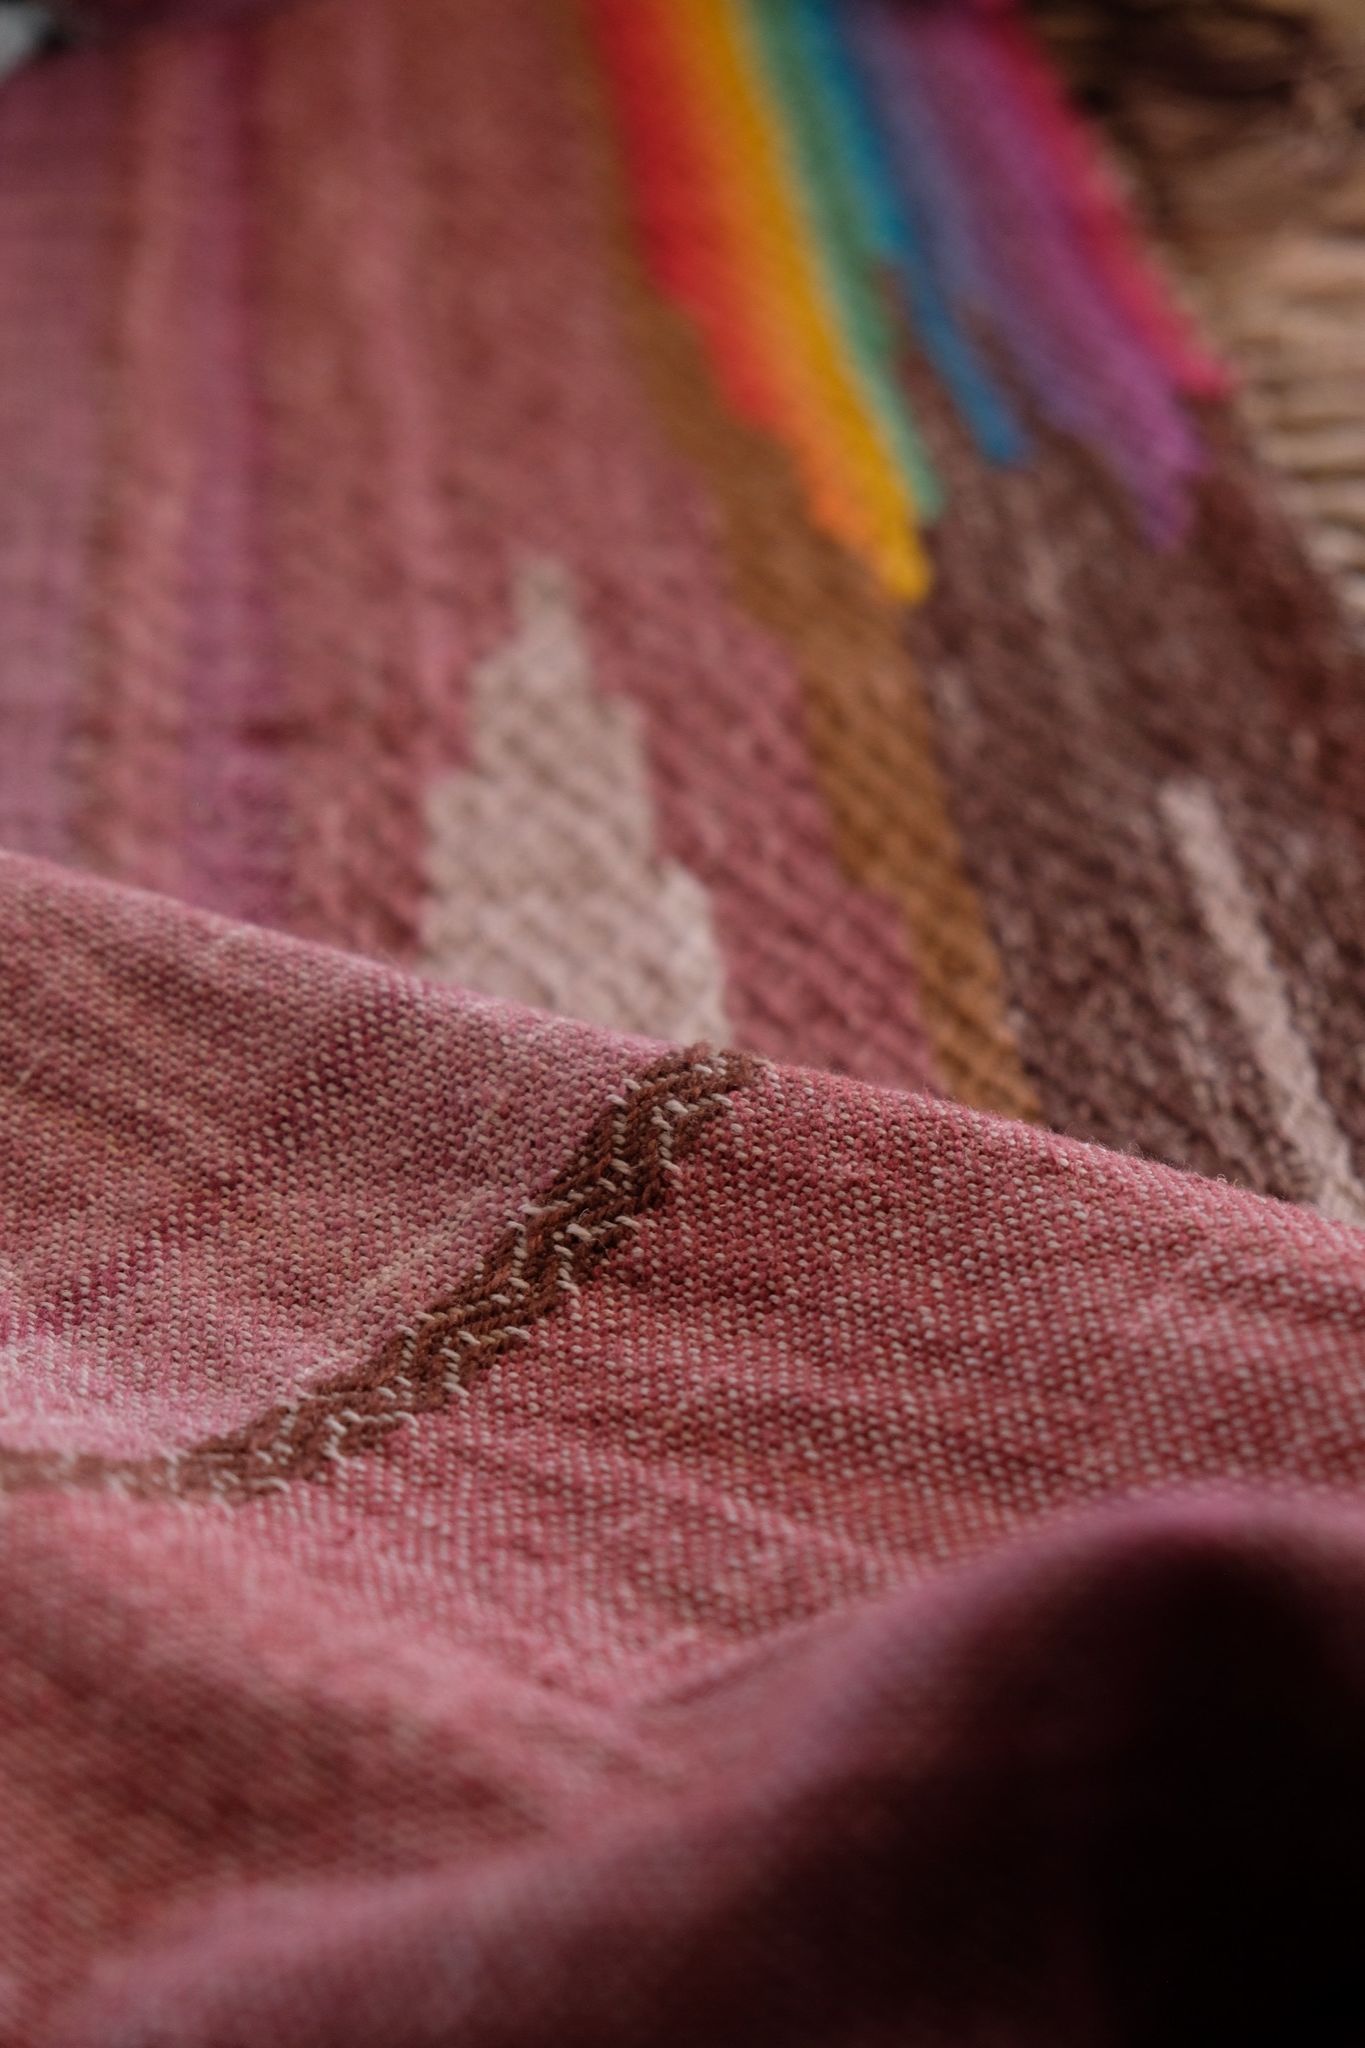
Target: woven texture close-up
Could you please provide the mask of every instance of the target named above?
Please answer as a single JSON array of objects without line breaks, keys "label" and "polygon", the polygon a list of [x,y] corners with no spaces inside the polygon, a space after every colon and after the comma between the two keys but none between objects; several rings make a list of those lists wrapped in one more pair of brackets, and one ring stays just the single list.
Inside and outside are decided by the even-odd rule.
[{"label": "woven texture close-up", "polygon": [[1365,364],[1364,47],[1347,9],[1046,0],[77,0],[1,11],[0,410],[0,2048],[1156,2048],[1362,2041],[1365,1779]]}]

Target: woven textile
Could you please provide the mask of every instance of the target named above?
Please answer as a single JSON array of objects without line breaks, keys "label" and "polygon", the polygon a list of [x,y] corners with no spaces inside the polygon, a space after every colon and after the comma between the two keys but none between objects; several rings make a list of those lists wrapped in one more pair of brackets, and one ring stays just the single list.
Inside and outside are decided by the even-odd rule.
[{"label": "woven textile", "polygon": [[29,65],[0,100],[0,1717],[0,2044],[17,2048],[849,2048],[1357,2042],[1365,2031],[1358,1840],[1365,1821],[1365,922],[1365,674],[1350,635],[1236,437],[1223,372],[1172,300],[1106,167],[1007,0],[306,0],[122,26]]},{"label": "woven textile", "polygon": [[1362,1137],[1360,887],[1361,670],[1331,604],[1252,479],[1213,397],[1221,382],[1143,256],[1105,172],[1011,9],[873,0],[327,0],[76,51],[18,77],[0,103],[4,464],[0,546],[8,651],[0,692],[0,843],[627,1031],[718,1037],[780,1060],[916,1087],[1354,1215],[1363,1201],[1348,1159]]},{"label": "woven textile", "polygon": [[[1365,1538],[1331,1501],[1365,1481],[1365,1247],[1351,1226],[920,1097],[700,1051],[669,1051],[474,998],[10,860],[0,898],[11,1003],[0,1025],[8,1358],[0,1628],[5,2020],[15,2041],[262,2048],[351,2043],[876,2042],[880,2040],[1161,2041],[1203,2013],[1246,2013],[1243,2039],[1284,2039],[1310,1973],[1328,2009],[1356,1984]],[[1256,1916],[1277,1922],[1259,1971],[1232,1968]],[[1115,1508],[1178,1483],[1252,1495]],[[1322,1496],[1314,1511],[1254,1505],[1256,1487]],[[1228,1901],[1229,1932],[1205,1928],[1206,1891]],[[1061,1514],[1065,1533],[1008,1547]]]}]

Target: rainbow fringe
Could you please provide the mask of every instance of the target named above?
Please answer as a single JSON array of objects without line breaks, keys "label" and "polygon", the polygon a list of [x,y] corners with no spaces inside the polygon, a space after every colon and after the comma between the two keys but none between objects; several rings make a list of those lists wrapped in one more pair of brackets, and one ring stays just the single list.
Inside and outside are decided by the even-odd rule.
[{"label": "rainbow fringe", "polygon": [[582,0],[611,90],[645,250],[657,285],[692,317],[729,404],[789,450],[815,522],[859,556],[895,596],[916,599],[929,579],[921,530],[941,512],[943,494],[912,410],[903,366],[909,350],[919,353],[987,461],[1016,464],[1030,452],[1025,413],[1088,444],[1131,493],[1148,528],[1163,538],[1179,530],[1199,452],[1183,400],[1223,388],[1222,372],[1199,348],[1140,252],[1124,211],[1085,132],[1067,108],[1008,0],[696,0]]}]

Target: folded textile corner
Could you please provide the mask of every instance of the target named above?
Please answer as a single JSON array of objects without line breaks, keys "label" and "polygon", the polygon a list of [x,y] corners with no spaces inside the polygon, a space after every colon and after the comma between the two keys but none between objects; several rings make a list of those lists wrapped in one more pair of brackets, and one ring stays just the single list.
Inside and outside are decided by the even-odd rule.
[{"label": "folded textile corner", "polygon": [[0,1020],[1,1429],[0,1724],[8,1755],[0,2019],[19,2042],[241,2044],[628,2042],[964,2040],[1007,2021],[1014,2040],[1156,2039],[1226,1995],[1229,1946],[1270,1911],[1284,1914],[1243,1986],[1249,2038],[1289,2000],[1358,1994],[1343,1918],[1358,1885],[1342,1837],[1361,1796],[1360,1524],[1335,1503],[1365,1472],[1365,1238],[1317,1214],[930,1099],[703,1048],[673,1050],[484,999],[19,858],[0,860],[0,932],[12,995]]}]

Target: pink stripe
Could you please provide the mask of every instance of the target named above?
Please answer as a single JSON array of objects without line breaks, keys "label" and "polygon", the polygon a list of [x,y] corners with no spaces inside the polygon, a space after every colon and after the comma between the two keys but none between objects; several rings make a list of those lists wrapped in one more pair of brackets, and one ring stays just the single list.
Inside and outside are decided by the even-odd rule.
[{"label": "pink stripe", "polygon": [[253,47],[248,37],[224,32],[196,38],[195,238],[186,293],[198,442],[186,581],[193,609],[188,635],[185,718],[186,894],[226,914],[266,923],[283,923],[288,889],[288,787],[279,745],[280,667],[260,508],[264,426],[255,360],[259,347],[251,285],[251,145],[245,113],[252,96]]},{"label": "pink stripe", "polygon": [[310,15],[285,12],[264,26],[262,87],[267,157],[262,233],[269,246],[266,273],[273,521],[291,721],[298,728],[292,782],[295,854],[290,922],[309,933],[364,950],[411,959],[417,950],[425,866],[423,790],[430,762],[455,747],[436,743],[458,707],[457,675],[468,651],[457,647],[451,576],[432,469],[435,436],[426,407],[429,373],[411,336],[414,214],[405,187],[403,124],[392,104],[386,37],[405,11],[349,8],[322,39]]},{"label": "pink stripe", "polygon": [[108,173],[116,98],[113,69],[104,57],[83,55],[24,71],[0,92],[0,479],[0,611],[4,624],[3,664],[0,668],[0,843],[55,859],[72,855],[69,748],[80,683],[82,645],[80,602],[88,572],[91,514],[99,447],[97,354],[111,273]]},{"label": "pink stripe", "polygon": [[132,43],[121,60],[125,98],[118,225],[121,258],[108,340],[107,434],[88,629],[92,647],[92,670],[83,707],[82,734],[91,763],[82,802],[82,852],[90,864],[123,881],[174,892],[184,888],[184,687],[187,650],[186,549],[196,452],[192,370],[183,311],[198,227],[193,212],[200,88],[193,40],[150,37]]},{"label": "pink stripe", "polygon": [[371,570],[357,526],[356,461],[374,473],[370,427],[343,354],[351,332],[336,310],[339,256],[321,199],[334,191],[336,176],[322,172],[328,138],[344,126],[333,110],[318,123],[312,102],[335,62],[334,44],[310,41],[310,86],[296,87],[299,44],[296,19],[287,11],[265,26],[260,91],[262,146],[261,211],[264,356],[269,415],[270,542],[276,577],[291,733],[290,794],[297,825],[288,920],[296,929],[340,944],[382,951],[396,934],[370,918],[355,875],[352,850],[362,848],[377,875],[384,867],[375,851],[363,730],[376,669]]},{"label": "pink stripe", "polygon": [[[458,626],[456,583],[446,519],[439,500],[432,369],[426,335],[414,307],[412,238],[417,208],[414,167],[404,143],[408,123],[400,106],[392,35],[386,11],[367,0],[351,0],[348,22],[340,27],[360,142],[365,152],[369,232],[354,250],[355,286],[363,302],[370,374],[384,405],[387,465],[386,522],[396,571],[409,681],[421,718],[438,726],[447,723],[460,700],[459,675],[468,651]],[[445,751],[454,758],[460,750],[453,738]]]}]

